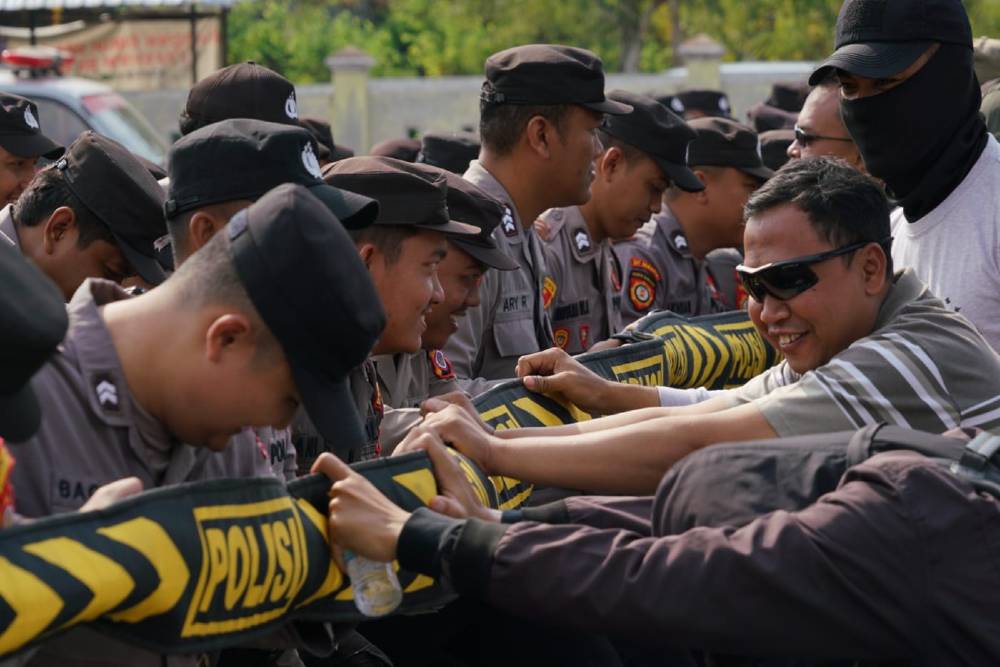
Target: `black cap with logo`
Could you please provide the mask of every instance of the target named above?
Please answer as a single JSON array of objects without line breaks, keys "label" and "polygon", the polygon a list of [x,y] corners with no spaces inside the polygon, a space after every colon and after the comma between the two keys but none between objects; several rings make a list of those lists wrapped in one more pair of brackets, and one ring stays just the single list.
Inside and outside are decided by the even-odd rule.
[{"label": "black cap with logo", "polygon": [[764,132],[759,135],[762,151],[762,160],[765,166],[776,171],[789,161],[790,157],[787,152],[788,148],[795,140],[794,130],[786,129],[778,129]]},{"label": "black cap with logo", "polygon": [[54,352],[64,337],[68,326],[68,317],[62,293],[50,279],[32,263],[27,260],[7,241],[0,239],[0,309],[3,313],[3,325],[0,329],[0,365],[4,369],[0,376],[0,437],[13,442],[21,442],[30,438],[39,427],[41,414],[37,398],[30,386],[30,379]]},{"label": "black cap with logo", "polygon": [[308,131],[309,131],[318,146],[318,156],[320,160],[330,160],[335,149],[335,145],[330,124],[322,119],[310,117],[300,118],[300,125]]},{"label": "black cap with logo", "polygon": [[28,99],[8,93],[2,93],[0,97],[0,146],[13,155],[24,158],[34,158],[43,157],[54,160],[60,157],[65,149],[41,133],[37,106]]},{"label": "black cap with logo", "polygon": [[249,61],[228,66],[217,71],[196,83],[190,90],[185,107],[181,115],[181,130],[183,134],[219,121],[232,118],[253,118],[270,122],[298,125],[297,103],[294,86],[285,77],[261,65]]},{"label": "black cap with logo", "polygon": [[448,240],[453,244],[486,266],[502,270],[513,270],[519,268],[519,264],[498,248],[492,236],[493,231],[500,223],[506,212],[506,206],[473,184],[454,173],[446,172],[447,186],[447,201],[450,217],[455,220],[478,227],[478,233],[474,235],[448,235]]},{"label": "black cap with logo", "polygon": [[705,187],[689,168],[686,159],[688,145],[696,136],[694,131],[677,115],[650,97],[619,90],[609,92],[608,98],[631,106],[634,110],[627,115],[609,117],[603,129],[606,133],[623,141],[643,152],[653,159],[669,179],[681,189],[689,192],[702,191]]},{"label": "black cap with logo", "polygon": [[203,206],[242,199],[254,200],[278,185],[290,182],[305,186],[329,208],[347,228],[356,229],[370,226],[377,216],[378,206],[373,199],[332,187],[324,182],[310,133],[302,127],[241,118],[225,120],[202,128],[178,140],[171,149],[169,157],[169,191],[163,210],[168,219]]},{"label": "black cap with logo", "polygon": [[686,110],[684,104],[677,95],[670,94],[666,95],[658,95],[653,97],[656,101],[669,109],[674,113],[683,118]]},{"label": "black cap with logo", "polygon": [[[307,414],[326,440],[353,444],[365,441],[364,431],[347,379],[349,372],[365,360],[386,324],[379,297],[349,235],[325,205],[299,184],[284,184],[263,195],[256,203],[235,215],[226,227],[232,260],[238,275],[256,309],[284,351]],[[295,286],[321,286],[317,289],[288,288]]]},{"label": "black cap with logo", "polygon": [[385,225],[411,226],[451,234],[475,234],[479,231],[476,227],[450,219],[446,200],[447,194],[445,171],[428,165],[416,164],[385,157],[360,156],[343,160],[328,166],[324,172],[324,180],[333,186],[370,197],[379,202],[380,209],[374,224]]},{"label": "black cap with logo", "polygon": [[723,91],[701,89],[678,92],[676,96],[684,107],[686,115],[696,111],[703,116],[714,117],[730,118],[732,109],[727,95]]},{"label": "black cap with logo", "polygon": [[420,152],[416,158],[416,162],[434,166],[456,174],[464,174],[472,160],[477,159],[480,149],[480,141],[477,135],[469,132],[458,133],[428,133],[422,136]]},{"label": "black cap with logo", "polygon": [[735,168],[759,179],[767,180],[775,173],[763,164],[761,147],[758,135],[752,129],[733,120],[721,118],[699,118],[687,122],[697,135],[689,146],[688,164],[692,166],[718,166]]},{"label": "black cap with logo", "polygon": [[907,68],[935,43],[949,43],[972,48],[972,31],[968,16],[961,0],[845,0],[840,11],[836,27],[835,51],[813,71],[808,83],[815,85],[824,78],[831,68],[841,69],[855,75],[876,79],[892,76]]},{"label": "black cap with logo", "polygon": [[485,72],[488,85],[484,85],[482,96],[484,101],[491,104],[532,105],[580,105],[600,113],[613,114],[626,114],[631,110],[629,106],[606,99],[604,91],[605,81],[602,60],[593,53],[585,49],[559,45],[533,44],[511,48],[492,55],[486,61]]},{"label": "black cap with logo", "polygon": [[164,192],[150,173],[132,153],[115,141],[91,131],[85,131],[70,145],[65,154],[52,167],[60,172],[68,188],[82,204],[108,227],[128,262],[146,282],[156,285],[163,282],[166,277],[157,259],[156,242],[167,233],[163,212]]}]

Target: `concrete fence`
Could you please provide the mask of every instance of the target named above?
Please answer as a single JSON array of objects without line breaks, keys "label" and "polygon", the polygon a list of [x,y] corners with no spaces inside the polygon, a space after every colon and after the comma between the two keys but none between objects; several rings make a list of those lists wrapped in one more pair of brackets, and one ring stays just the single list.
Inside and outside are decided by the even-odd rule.
[{"label": "concrete fence", "polygon": [[[364,153],[374,144],[387,139],[432,131],[475,130],[478,122],[479,91],[483,79],[480,75],[427,78],[370,78],[369,73],[375,61],[356,49],[346,49],[331,56],[326,61],[331,70],[331,84],[296,86],[300,115],[329,119],[336,142]],[[667,94],[689,89],[707,88],[724,90],[729,96],[735,118],[745,121],[746,109],[766,98],[773,83],[785,81],[805,81],[813,66],[805,62],[756,62],[722,63],[722,48],[702,35],[685,43],[685,66],[653,74],[610,74],[607,78],[607,90],[622,89],[639,93]],[[122,93],[166,136],[176,136],[178,116],[186,99],[186,89]]]}]

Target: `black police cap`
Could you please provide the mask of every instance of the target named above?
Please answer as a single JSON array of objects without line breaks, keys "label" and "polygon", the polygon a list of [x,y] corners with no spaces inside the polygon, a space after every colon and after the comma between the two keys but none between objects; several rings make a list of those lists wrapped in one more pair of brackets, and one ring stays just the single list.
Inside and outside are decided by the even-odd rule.
[{"label": "black police cap", "polygon": [[84,131],[52,167],[60,171],[67,186],[83,205],[107,226],[129,263],[145,281],[154,285],[165,281],[163,269],[157,261],[156,241],[167,234],[166,225],[162,215],[164,196],[162,189],[147,169],[131,152],[113,140],[90,131]]},{"label": "black police cap", "polygon": [[24,158],[34,158],[43,157],[54,160],[63,154],[64,148],[41,133],[37,106],[27,98],[3,92],[0,96],[0,146],[13,155]]},{"label": "black police cap", "polygon": [[732,109],[727,95],[723,91],[701,89],[678,92],[676,96],[684,106],[686,114],[696,110],[706,116],[713,117],[731,118]]},{"label": "black police cap", "polygon": [[230,254],[238,275],[261,318],[282,347],[307,414],[326,440],[352,445],[364,440],[364,430],[348,384],[348,374],[365,360],[385,326],[386,319],[377,292],[351,238],[329,209],[301,185],[284,184],[263,195],[256,203],[233,216],[226,228],[230,244]]},{"label": "black police cap", "polygon": [[607,98],[631,106],[634,111],[625,115],[608,117],[604,129],[606,133],[623,141],[650,156],[673,183],[683,190],[691,192],[704,190],[704,186],[689,168],[686,159],[688,145],[696,136],[694,131],[677,115],[650,97],[625,91],[617,90],[609,93]]},{"label": "black police cap", "polygon": [[789,112],[765,103],[759,103],[751,107],[747,112],[747,117],[753,127],[758,133],[773,130],[794,128],[798,117],[797,113]]},{"label": "black police cap", "polygon": [[772,85],[771,92],[765,103],[771,106],[788,112],[797,113],[801,110],[810,91],[809,85],[805,83],[787,82],[777,82]]},{"label": "black police cap", "polygon": [[734,168],[762,180],[768,180],[774,172],[763,165],[762,152],[758,135],[750,128],[730,119],[706,117],[688,121],[689,126],[694,130],[697,136],[689,146],[688,163],[692,166],[718,166]]},{"label": "black police cap", "polygon": [[760,140],[762,151],[762,160],[765,166],[776,171],[789,161],[788,148],[795,140],[794,130],[788,129],[778,129],[764,132],[760,134]]},{"label": "black police cap", "polygon": [[369,154],[376,157],[387,157],[408,162],[415,162],[421,146],[420,140],[410,138],[395,138],[380,142],[372,147]]},{"label": "black police cap", "polygon": [[53,353],[64,337],[68,326],[67,314],[62,294],[55,284],[34,265],[25,259],[9,242],[0,237],[0,310],[3,314],[3,325],[0,329],[0,365],[4,369],[0,376],[0,437],[13,442],[21,442],[31,437],[39,427],[41,412],[37,399],[30,385],[30,379]]},{"label": "black police cap", "polygon": [[459,175],[451,172],[446,172],[447,188],[447,201],[450,217],[455,220],[475,226],[479,232],[474,235],[448,235],[448,240],[454,245],[485,265],[500,270],[513,270],[519,268],[519,264],[498,248],[492,236],[493,231],[500,223],[507,210],[502,203]]},{"label": "black police cap", "polygon": [[455,234],[475,234],[479,231],[476,227],[450,219],[446,199],[447,195],[446,172],[438,168],[385,157],[361,156],[343,160],[328,166],[323,173],[326,182],[339,188],[362,194],[379,202],[380,206],[378,216],[374,224],[408,226]]},{"label": "black police cap", "polygon": [[876,79],[892,76],[907,68],[935,43],[950,43],[972,48],[972,31],[968,16],[961,0],[846,0],[841,8],[836,26],[835,51],[815,69],[809,79],[810,85],[815,85],[825,78],[831,69],[840,69],[855,75]]},{"label": "black police cap", "polygon": [[665,95],[653,96],[656,101],[666,107],[679,116],[683,118],[684,114],[686,110],[684,104],[677,95],[669,94]]},{"label": "black police cap", "polygon": [[311,117],[300,118],[300,125],[307,130],[308,130],[318,145],[318,157],[322,160],[330,160],[335,149],[335,145],[330,124],[323,120]]},{"label": "black police cap", "polygon": [[241,118],[221,121],[199,129],[177,141],[171,149],[169,157],[169,191],[163,210],[168,219],[207,205],[243,199],[254,200],[283,182],[297,183],[310,189],[348,229],[360,229],[373,223],[377,215],[378,205],[372,199],[332,187],[324,182],[310,133],[302,127]]},{"label": "black police cap", "polygon": [[485,74],[490,87],[484,88],[483,99],[492,104],[533,105],[580,105],[601,113],[612,114],[625,114],[631,110],[629,106],[606,99],[604,91],[605,81],[602,60],[593,53],[584,49],[560,45],[534,44],[510,48],[490,56],[485,63]]},{"label": "black police cap", "polygon": [[452,173],[459,174],[464,174],[472,160],[478,157],[481,145],[478,136],[468,131],[458,133],[426,133],[421,140],[421,149],[415,161],[437,167]]},{"label": "black police cap", "polygon": [[277,123],[298,125],[297,103],[294,86],[284,77],[270,69],[251,61],[247,61],[222,68],[199,81],[191,88],[181,119],[181,129],[185,134],[204,126],[229,118],[251,118]]}]

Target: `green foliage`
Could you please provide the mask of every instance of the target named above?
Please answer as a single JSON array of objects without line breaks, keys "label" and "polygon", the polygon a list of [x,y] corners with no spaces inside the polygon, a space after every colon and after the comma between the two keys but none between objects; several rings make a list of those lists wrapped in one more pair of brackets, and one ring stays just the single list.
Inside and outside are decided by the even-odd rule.
[{"label": "green foliage", "polygon": [[[260,0],[238,4],[230,14],[230,61],[252,59],[282,72],[297,83],[327,81],[330,74],[323,61],[329,54],[348,46],[359,48],[376,58],[373,76],[434,76],[480,73],[487,55],[514,45],[535,42],[563,43],[586,47],[600,54],[609,70],[620,70],[630,50],[639,49],[634,62],[641,71],[658,71],[671,66],[675,42],[668,0]],[[834,27],[841,0],[678,0],[682,36],[705,32],[726,46],[728,60],[819,60],[832,50]],[[976,35],[1000,36],[1000,0],[965,0]]]}]

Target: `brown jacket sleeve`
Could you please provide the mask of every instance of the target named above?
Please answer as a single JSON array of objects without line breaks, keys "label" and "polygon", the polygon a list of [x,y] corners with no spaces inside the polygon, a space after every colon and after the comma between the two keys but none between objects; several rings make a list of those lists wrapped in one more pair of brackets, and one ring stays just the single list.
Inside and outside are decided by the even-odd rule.
[{"label": "brown jacket sleeve", "polygon": [[832,658],[911,659],[920,664],[993,664],[1000,655],[1000,622],[990,610],[1000,588],[1000,540],[982,536],[1000,534],[1000,515],[996,499],[978,496],[966,484],[917,456],[883,455],[849,471],[843,486],[800,513],[775,512],[739,529],[696,528],[679,535],[655,538],[621,530],[527,522],[506,527],[471,521],[453,535],[453,546],[441,569],[460,592],[478,595],[504,610],[531,619],[628,638],[743,655],[780,655]]}]

